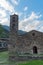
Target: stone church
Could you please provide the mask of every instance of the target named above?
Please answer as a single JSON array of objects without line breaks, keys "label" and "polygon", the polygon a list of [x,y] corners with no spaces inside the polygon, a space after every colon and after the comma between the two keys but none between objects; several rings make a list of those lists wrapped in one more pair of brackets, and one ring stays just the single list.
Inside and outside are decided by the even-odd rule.
[{"label": "stone church", "polygon": [[[10,30],[9,43],[8,47],[9,51],[9,59],[18,60],[25,60],[26,58],[26,60],[33,57],[36,57],[43,55],[43,33],[35,30],[33,30],[22,35],[19,35],[18,32],[18,15],[14,14],[15,15],[11,15],[10,18]],[[43,56],[42,56],[42,57],[43,57]]]}]

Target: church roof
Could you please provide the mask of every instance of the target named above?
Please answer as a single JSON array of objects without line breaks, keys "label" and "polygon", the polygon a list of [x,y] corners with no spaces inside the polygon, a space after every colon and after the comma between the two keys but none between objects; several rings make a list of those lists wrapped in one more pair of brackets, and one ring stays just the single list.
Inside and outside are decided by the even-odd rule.
[{"label": "church roof", "polygon": [[23,31],[19,30],[18,34],[21,35],[25,35],[31,33],[37,33],[35,32],[43,34],[43,32],[38,31],[36,30],[32,30],[28,32]]},{"label": "church roof", "polygon": [[42,32],[35,30],[31,30],[31,31],[24,33],[26,34],[18,35],[21,37],[28,38],[32,38],[30,37],[34,38],[38,36],[38,37],[42,36],[41,37],[43,36],[43,32]]}]

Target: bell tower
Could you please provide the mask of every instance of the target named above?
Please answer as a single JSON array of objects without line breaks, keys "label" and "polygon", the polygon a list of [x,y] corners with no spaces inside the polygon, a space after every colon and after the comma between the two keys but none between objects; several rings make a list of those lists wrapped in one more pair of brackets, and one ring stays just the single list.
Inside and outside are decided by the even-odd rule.
[{"label": "bell tower", "polygon": [[10,18],[10,29],[11,33],[15,35],[16,33],[17,35],[18,27],[18,15],[14,14],[15,15],[11,15]]},{"label": "bell tower", "polygon": [[18,29],[18,15],[14,14],[15,15],[11,15],[10,18],[10,30],[9,43],[9,50],[10,58],[13,56],[15,56],[16,46],[17,41]]},{"label": "bell tower", "polygon": [[15,15],[11,15],[10,18],[10,41],[12,42],[11,45],[12,43],[14,47],[15,45],[17,40],[18,30],[18,15],[14,14]]}]

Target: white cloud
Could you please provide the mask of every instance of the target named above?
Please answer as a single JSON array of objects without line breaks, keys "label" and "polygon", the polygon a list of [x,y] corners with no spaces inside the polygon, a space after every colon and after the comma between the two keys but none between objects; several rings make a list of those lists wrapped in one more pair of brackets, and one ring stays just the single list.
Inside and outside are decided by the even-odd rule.
[{"label": "white cloud", "polygon": [[8,19],[6,18],[5,18],[1,20],[0,24],[9,26],[10,23]]},{"label": "white cloud", "polygon": [[14,1],[14,2],[17,6],[18,4],[19,3],[15,0]]},{"label": "white cloud", "polygon": [[43,26],[41,26],[39,30],[40,31],[42,31],[43,33]]},{"label": "white cloud", "polygon": [[[7,15],[9,15],[9,14],[7,14],[7,12],[6,11],[10,12],[10,15],[14,14],[15,13],[18,14],[20,16],[24,14],[22,12],[17,12],[17,11],[15,11],[15,5],[19,5],[20,0],[11,0],[11,1],[14,4],[14,6],[8,0],[0,0],[0,22],[2,25],[6,25],[9,26],[10,23],[10,21],[9,21],[8,17],[6,18]],[[18,26],[19,30],[27,31],[27,32],[33,29],[36,29],[40,24],[41,21],[38,19],[41,18],[42,15],[41,14],[38,14],[33,11],[27,18],[26,17],[22,21],[19,22],[19,27]],[[24,8],[25,13],[28,10],[28,7],[26,6]],[[42,27],[40,27],[41,32],[43,30],[43,26]],[[2,8],[4,8],[2,9]],[[3,9],[5,9],[3,10]],[[27,15],[26,16],[27,16]]]},{"label": "white cloud", "polygon": [[0,9],[0,19],[3,19],[1,18],[6,17],[6,11],[2,9]]},{"label": "white cloud", "polygon": [[29,18],[31,20],[37,19],[41,17],[43,15],[38,15],[34,12],[32,12]]},{"label": "white cloud", "polygon": [[[14,4],[14,6],[11,4],[10,3],[8,0],[0,0],[0,22],[2,25],[6,25],[9,26],[10,22],[8,18],[8,17],[5,16],[9,15],[9,14],[7,14],[7,10],[10,14],[10,15],[14,14],[14,12],[17,13],[19,12],[16,12],[14,8],[15,6]],[[19,1],[19,0],[18,1],[18,2],[15,0],[11,0],[13,1],[15,1],[13,2],[17,4]],[[3,9],[2,10],[2,8],[3,8]]]},{"label": "white cloud", "polygon": [[[11,0],[11,1],[14,5],[14,6],[7,0],[0,0],[0,22],[2,25],[6,25],[9,26],[10,22],[8,18],[9,17],[5,17],[8,15],[10,17],[9,15],[11,15],[15,13],[20,15],[19,16],[23,15],[21,14],[23,13],[19,13],[16,11],[15,11],[14,7],[15,9],[15,5],[18,5],[20,1],[21,0]],[[10,14],[7,14],[7,10],[8,12]]]},{"label": "white cloud", "polygon": [[27,32],[31,30],[36,29],[40,24],[40,20],[38,20],[41,16],[42,15],[38,15],[34,12],[32,12],[30,16],[27,18],[26,18],[20,22],[19,23],[19,28],[18,26],[19,30],[27,31]]},{"label": "white cloud", "polygon": [[40,24],[41,23],[37,20],[34,20],[34,22],[33,20],[31,24],[30,21],[23,22],[26,24],[21,23],[20,25],[19,23],[19,29],[24,30],[22,31],[27,31],[27,32],[31,30],[36,29]]},{"label": "white cloud", "polygon": [[11,0],[11,1],[14,5],[18,5],[20,1],[21,0]]},{"label": "white cloud", "polygon": [[26,5],[24,8],[24,11],[27,11],[28,9],[28,7]]},{"label": "white cloud", "polygon": [[22,21],[21,23],[24,22],[28,21],[29,23],[31,20],[31,23],[33,19],[34,21],[36,18],[36,20],[40,18],[41,18],[42,15],[40,14],[38,15],[34,12],[32,12],[27,18],[25,17]]},{"label": "white cloud", "polygon": [[18,0],[14,0],[14,2],[17,6],[19,2],[19,0],[17,1]]},{"label": "white cloud", "polygon": [[11,13],[14,12],[14,8],[13,7],[8,1],[4,0],[0,0],[0,6],[2,7],[6,10],[10,11]]},{"label": "white cloud", "polygon": [[41,30],[43,30],[43,26],[42,25]]}]

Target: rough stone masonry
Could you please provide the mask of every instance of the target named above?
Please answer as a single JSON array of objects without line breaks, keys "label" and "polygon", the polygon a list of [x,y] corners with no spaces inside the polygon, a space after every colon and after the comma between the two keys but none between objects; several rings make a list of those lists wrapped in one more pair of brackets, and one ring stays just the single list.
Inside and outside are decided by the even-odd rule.
[{"label": "rough stone masonry", "polygon": [[43,33],[35,30],[33,30],[22,35],[19,35],[18,32],[18,15],[14,14],[15,15],[11,15],[10,18],[10,31],[9,42],[8,46],[9,52],[9,59],[12,60],[28,60],[33,58],[33,60],[36,56],[37,59],[42,58],[43,58]]}]

